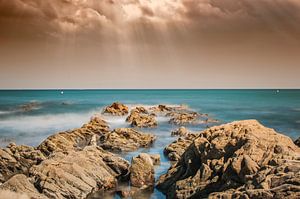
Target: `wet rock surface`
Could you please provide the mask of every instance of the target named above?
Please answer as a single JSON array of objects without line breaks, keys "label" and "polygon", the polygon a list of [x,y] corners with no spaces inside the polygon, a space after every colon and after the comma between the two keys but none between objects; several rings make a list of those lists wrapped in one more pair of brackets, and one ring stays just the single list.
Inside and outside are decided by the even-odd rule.
[{"label": "wet rock surface", "polygon": [[160,176],[157,187],[165,193],[168,198],[203,198],[207,197],[214,198],[280,198],[284,197],[291,198],[299,198],[300,178],[299,179],[300,165],[300,150],[289,138],[263,126],[255,120],[246,120],[210,128],[202,132],[193,140],[191,145],[186,149],[179,161],[170,168],[167,174]]},{"label": "wet rock surface", "polygon": [[154,135],[147,133],[143,133],[131,128],[119,128],[107,133],[100,141],[99,139],[98,145],[107,150],[116,151],[116,152],[127,151],[132,151],[136,150],[141,147],[150,147],[153,142],[154,142],[156,138]]},{"label": "wet rock surface", "polygon": [[137,156],[138,157],[133,157],[131,162],[130,173],[130,182],[132,186],[141,188],[152,187],[154,186],[155,179],[154,174],[154,165],[151,156],[145,153],[142,153]]},{"label": "wet rock surface", "polygon": [[126,115],[129,113],[129,108],[125,105],[121,103],[117,102],[116,102],[111,105],[105,108],[103,113],[105,114],[109,114],[117,116],[121,116]]}]

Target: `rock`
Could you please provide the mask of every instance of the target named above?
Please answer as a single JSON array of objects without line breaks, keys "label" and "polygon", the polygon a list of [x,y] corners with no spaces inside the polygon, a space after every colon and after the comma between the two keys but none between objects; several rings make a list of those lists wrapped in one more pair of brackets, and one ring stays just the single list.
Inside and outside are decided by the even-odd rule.
[{"label": "rock", "polygon": [[[199,134],[181,156],[180,160],[168,170],[168,173],[160,177],[157,187],[165,193],[168,198],[240,198],[299,198],[300,182],[300,149],[293,143],[291,139],[263,126],[255,120],[245,120],[231,123],[207,129]],[[217,191],[222,193],[215,193]]]},{"label": "rock", "polygon": [[21,111],[26,112],[34,110],[34,109],[38,109],[40,105],[40,103],[38,102],[32,102],[24,104],[19,107]]},{"label": "rock", "polygon": [[151,158],[148,154],[144,153],[142,153],[137,156],[138,157],[133,157],[132,160],[130,170],[130,181],[132,186],[142,188],[154,186],[155,179],[154,174],[154,168],[153,163]]},{"label": "rock", "polygon": [[41,193],[50,198],[86,198],[91,192],[101,190],[106,190],[116,187],[117,179],[129,173],[129,163],[125,160],[113,154],[106,151],[99,147],[88,146],[81,150],[77,151],[73,150],[62,152],[55,152],[40,164],[30,168],[30,175],[35,179],[35,185]]},{"label": "rock", "polygon": [[150,158],[151,157],[153,164],[154,165],[160,165],[160,161],[161,163],[160,159],[160,155],[158,154],[149,154]]},{"label": "rock", "polygon": [[[1,191],[5,190],[14,192],[16,193],[10,193],[14,195],[18,193],[20,198],[23,197],[38,199],[44,199],[48,198],[46,197],[38,192],[38,191],[26,176],[22,174],[17,174],[1,185],[0,188]],[[0,199],[2,195],[3,196],[1,192],[0,193]],[[17,198],[17,196],[15,197],[9,197],[12,198]]]},{"label": "rock", "polygon": [[186,128],[182,126],[181,128],[180,126],[180,128],[173,131],[171,133],[172,136],[181,136],[179,137],[185,136],[190,133]]},{"label": "rock", "polygon": [[0,190],[0,199],[9,199],[7,198],[14,199],[30,199],[28,195],[23,193],[17,193],[12,191],[6,190]]},{"label": "rock", "polygon": [[200,121],[198,121],[199,116],[198,113],[193,112],[191,113],[186,112],[184,113],[173,112],[171,113],[166,116],[170,116],[172,118],[169,121],[169,123],[177,125],[184,125],[191,124],[195,124]]},{"label": "rock", "polygon": [[109,114],[117,116],[121,116],[126,115],[129,113],[129,110],[127,106],[121,103],[117,102],[116,102],[111,105],[105,108],[104,111],[105,114]]},{"label": "rock", "polygon": [[164,152],[168,157],[171,161],[178,161],[182,155],[189,146],[197,136],[197,134],[194,134],[190,133],[183,137],[181,137],[169,145],[165,147]]},{"label": "rock", "polygon": [[163,113],[167,114],[172,112],[176,112],[187,111],[188,109],[188,107],[184,105],[176,106],[175,106],[159,105],[158,106],[152,107],[150,109],[151,112],[155,113],[159,113],[159,114]]},{"label": "rock", "polygon": [[294,141],[294,144],[298,146],[299,148],[300,146],[300,136],[298,139]]},{"label": "rock", "polygon": [[34,165],[38,164],[45,159],[45,157],[40,151],[35,149],[35,148],[28,146],[21,145],[19,146],[13,143],[11,143],[4,149],[0,149],[0,182],[4,182],[14,175],[17,174],[23,174],[21,173],[27,174],[29,169],[32,165]]},{"label": "rock", "polygon": [[130,128],[118,128],[106,134],[104,138],[101,140],[99,140],[98,145],[102,147],[104,149],[114,151],[132,151],[136,150],[141,147],[149,147],[153,143],[156,138],[154,135],[140,132],[134,129]]},{"label": "rock", "polygon": [[131,113],[126,119],[127,122],[131,123],[132,128],[133,127],[146,128],[151,127],[149,128],[155,127],[157,126],[157,122],[154,115],[148,113],[148,112],[145,108],[141,107],[137,107],[131,111]]},{"label": "rock", "polygon": [[44,153],[47,156],[54,152],[59,151],[66,151],[70,150],[83,148],[86,146],[91,145],[95,145],[95,140],[102,139],[105,135],[105,134],[109,132],[109,127],[107,123],[98,116],[95,116],[91,118],[90,122],[84,125],[80,128],[69,131],[57,133],[49,137],[41,143],[38,147],[38,149]]}]

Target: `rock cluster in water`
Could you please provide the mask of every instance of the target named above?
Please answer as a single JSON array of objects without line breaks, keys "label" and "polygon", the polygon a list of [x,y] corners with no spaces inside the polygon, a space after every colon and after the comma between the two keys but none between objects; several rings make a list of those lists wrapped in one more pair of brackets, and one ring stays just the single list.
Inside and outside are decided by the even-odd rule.
[{"label": "rock cluster in water", "polygon": [[[202,132],[193,133],[184,127],[186,125],[217,122],[207,115],[193,112],[182,106],[170,106],[162,105],[151,107],[134,107],[130,110],[126,105],[119,103],[114,103],[104,109],[103,115],[126,116],[126,120],[133,128],[120,128],[111,130],[108,124],[100,115],[92,117],[90,122],[77,129],[58,133],[49,137],[36,147],[32,147],[12,144],[0,150],[0,190],[0,196],[7,198],[32,198],[36,199],[57,198],[88,198],[96,192],[113,190],[122,197],[136,197],[145,191],[152,191],[155,186],[155,179],[154,166],[160,164],[160,155],[142,153],[132,158],[130,163],[117,154],[151,146],[156,138],[153,134],[142,132],[140,128],[152,128],[158,125],[156,117],[161,116],[168,117],[171,124],[180,125],[179,129],[172,131],[171,136],[180,136],[177,140],[165,147],[164,152],[172,162],[172,166],[166,174],[162,175],[157,183],[157,187],[169,198],[300,198],[300,149],[291,140],[291,139],[263,126],[254,120],[241,121],[210,128]],[[131,187],[126,189],[118,188],[118,183],[122,181],[130,183]]]}]

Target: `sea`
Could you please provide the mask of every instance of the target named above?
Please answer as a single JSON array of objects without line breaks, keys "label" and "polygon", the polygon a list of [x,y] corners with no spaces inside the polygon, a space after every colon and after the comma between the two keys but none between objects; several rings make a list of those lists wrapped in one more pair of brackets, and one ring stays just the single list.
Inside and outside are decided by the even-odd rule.
[{"label": "sea", "polygon": [[[131,107],[136,105],[153,106],[160,104],[175,105],[185,105],[195,111],[202,113],[206,113],[211,117],[218,120],[220,124],[226,123],[238,120],[255,119],[267,126],[294,139],[300,137],[300,90],[269,89],[265,90],[209,90],[180,90],[176,89],[170,90],[161,90],[156,90],[0,90],[0,147],[4,147],[11,142],[24,145],[36,146],[49,136],[57,132],[64,131],[80,127],[85,123],[87,123],[94,114],[101,114],[104,107],[115,102],[121,102]],[[158,138],[152,147],[121,155],[128,160],[142,152],[161,155],[161,165],[155,167],[155,171],[156,179],[170,168],[170,163],[163,153],[164,147],[174,141],[177,138],[171,136],[171,131],[179,127],[168,123],[168,119],[164,117],[158,117],[158,127],[153,129],[141,129],[141,131],[155,134]],[[109,123],[111,129],[122,127],[129,127],[129,124],[125,122],[125,117],[105,116],[105,120]],[[193,132],[198,132],[206,128],[217,124],[200,124],[187,127]],[[166,198],[163,194],[155,189],[153,193],[147,194],[142,198]],[[116,194],[110,198],[119,198]]]}]

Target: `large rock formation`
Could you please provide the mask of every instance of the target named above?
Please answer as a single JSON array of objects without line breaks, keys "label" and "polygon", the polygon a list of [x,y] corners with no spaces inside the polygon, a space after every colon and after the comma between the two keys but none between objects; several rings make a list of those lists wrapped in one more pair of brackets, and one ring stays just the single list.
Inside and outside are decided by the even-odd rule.
[{"label": "large rock formation", "polygon": [[117,102],[113,103],[113,104],[109,106],[104,109],[104,114],[109,114],[117,116],[121,116],[126,115],[129,113],[129,110],[127,106],[121,103]]},{"label": "large rock formation", "polygon": [[178,161],[182,155],[185,151],[190,145],[197,136],[197,134],[190,133],[183,137],[181,137],[179,138],[172,143],[165,147],[164,152],[168,157],[171,161]]},{"label": "large rock formation", "polygon": [[13,143],[12,143],[7,146],[7,148],[1,149],[0,150],[0,182],[4,182],[10,178],[12,176],[16,174],[23,173],[27,174],[29,169],[31,166],[39,163],[45,159],[44,155],[40,151],[33,148],[34,147],[26,146],[18,146]]},{"label": "large rock formation", "polygon": [[[34,186],[30,180],[33,180],[28,178],[24,175],[22,174],[18,174],[12,177],[7,181],[0,186],[0,199],[4,194],[8,196],[5,198],[20,198],[20,199],[24,197],[24,199],[26,198],[41,199],[47,199],[47,197],[41,194]],[[3,192],[5,191],[12,191],[16,193],[8,192]]]},{"label": "large rock formation", "polygon": [[132,160],[130,170],[130,179],[131,185],[135,187],[144,188],[154,186],[155,179],[154,174],[154,165],[151,156],[145,153],[142,153],[137,156],[138,157],[133,157]]},{"label": "large rock formation", "polygon": [[57,152],[55,153],[38,165],[31,167],[30,174],[35,180],[35,185],[41,193],[50,198],[84,198],[93,191],[110,189],[116,187],[117,178],[128,175],[129,169],[129,163],[125,160],[113,154],[106,151],[99,147],[91,146],[87,146],[83,150],[77,151],[73,150],[66,152]]},{"label": "large rock formation", "polygon": [[136,150],[141,147],[149,147],[153,143],[156,138],[154,135],[140,132],[134,129],[130,128],[119,128],[117,129],[116,129],[111,132],[107,133],[103,139],[99,140],[98,145],[105,149],[113,151],[132,151]]},{"label": "large rock formation", "polygon": [[188,113],[188,112],[173,112],[167,115],[171,117],[169,123],[177,125],[182,125],[193,124],[197,124],[197,121],[199,124],[199,114],[195,112]]},{"label": "large rock formation", "polygon": [[158,184],[158,188],[164,192],[170,198],[203,198],[207,197],[214,198],[300,198],[300,149],[295,145],[291,139],[283,135],[277,133],[272,129],[267,128],[263,126],[255,120],[246,120],[210,128],[202,132],[185,151],[179,161],[169,169],[168,173],[160,177]]},{"label": "large rock formation", "polygon": [[107,123],[98,116],[94,116],[89,123],[88,123],[84,125],[80,128],[69,131],[57,133],[49,137],[38,146],[38,149],[43,152],[47,156],[56,151],[66,151],[70,150],[83,148],[88,145],[94,145],[96,141],[95,140],[101,139],[105,134],[109,132],[109,127]]}]

